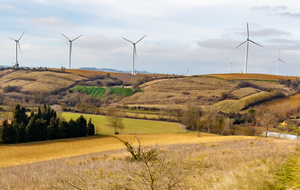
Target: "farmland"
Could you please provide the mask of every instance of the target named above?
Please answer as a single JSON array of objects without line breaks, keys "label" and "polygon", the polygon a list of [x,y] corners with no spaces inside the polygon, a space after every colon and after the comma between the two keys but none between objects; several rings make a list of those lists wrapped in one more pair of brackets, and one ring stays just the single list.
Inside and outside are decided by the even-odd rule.
[{"label": "farmland", "polygon": [[[72,89],[72,90],[81,91],[85,93],[94,97],[100,97],[100,98],[105,96],[106,95],[110,95],[115,94],[116,96],[124,98],[125,97],[133,95],[133,89],[131,88],[105,88],[90,86],[77,86]],[[141,90],[139,89],[137,89],[137,92],[141,92]]]},{"label": "farmland", "polygon": [[[177,123],[162,122],[156,121],[152,121],[136,119],[128,119],[124,118],[123,121],[125,128],[121,131],[119,131],[119,133],[124,134],[132,134],[136,133],[140,134],[140,133],[144,134],[151,133],[171,133],[184,132],[185,130],[181,128],[179,124]],[[106,126],[107,121],[105,116],[95,115],[85,114],[69,113],[65,112],[61,115],[67,120],[70,120],[71,118],[75,119],[82,115],[88,120],[91,118],[93,123],[95,124],[95,128],[96,133],[104,134],[106,135],[110,135],[114,134],[114,129]]]},{"label": "farmland", "polygon": [[[44,161],[87,154],[116,149],[124,148],[124,146],[121,142],[114,138],[109,136],[97,136],[93,137],[85,138],[80,138],[57,140],[42,142],[25,143],[16,145],[6,145],[0,146],[0,167],[5,167],[25,164]],[[216,135],[207,134],[203,133],[201,138],[198,138],[196,134],[192,133],[184,134],[172,134],[168,133],[166,134],[156,134],[140,135],[141,139],[144,145],[166,144],[187,143],[194,143],[217,142],[229,140],[235,140],[252,139],[257,137],[250,137],[228,136],[225,137]],[[133,135],[118,135],[118,137],[124,140],[129,140],[133,142],[137,142],[136,141]]]}]

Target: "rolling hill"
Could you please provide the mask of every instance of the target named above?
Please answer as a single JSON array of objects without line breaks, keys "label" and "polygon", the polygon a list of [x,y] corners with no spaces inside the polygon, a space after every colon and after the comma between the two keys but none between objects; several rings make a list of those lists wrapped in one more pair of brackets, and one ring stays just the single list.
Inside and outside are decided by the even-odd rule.
[{"label": "rolling hill", "polygon": [[[119,73],[112,73],[97,71],[73,69],[21,69],[17,70],[8,69],[0,71],[0,95],[5,96],[7,100],[26,102],[35,101],[36,103],[40,102],[53,104],[57,103],[68,102],[69,99],[78,100],[82,103],[93,104],[94,100],[92,101],[82,95],[70,92],[67,90],[78,85],[83,86],[114,87],[122,84],[129,87],[134,84],[143,91],[134,94],[133,96],[105,99],[107,103],[112,102],[121,104],[124,103],[129,106],[158,107],[162,107],[169,105],[185,106],[189,102],[193,102],[200,106],[207,106],[214,105],[221,111],[237,111],[245,106],[245,102],[247,102],[251,99],[266,95],[275,89],[279,90],[285,96],[290,96],[297,93],[295,89],[276,82],[280,79],[295,81],[298,77],[294,77],[259,74],[219,74],[192,76],[159,75],[149,74],[140,74],[133,76],[129,74]],[[76,105],[76,102],[71,105]]]}]

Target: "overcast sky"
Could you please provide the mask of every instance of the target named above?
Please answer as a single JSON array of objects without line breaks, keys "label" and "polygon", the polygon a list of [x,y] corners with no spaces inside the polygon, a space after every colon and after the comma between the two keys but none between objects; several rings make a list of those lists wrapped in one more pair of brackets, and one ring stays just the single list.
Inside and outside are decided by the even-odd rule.
[{"label": "overcast sky", "polygon": [[139,0],[58,0],[0,0],[0,65],[10,65],[15,62],[15,42],[7,37],[19,38],[24,30],[26,32],[20,41],[22,53],[19,57],[20,66],[39,67],[49,67],[60,68],[61,66],[68,67],[69,42],[60,33],[64,34],[72,39],[82,34],[82,37],[73,42],[72,59],[72,68],[86,67],[109,68],[120,70],[131,70],[132,58],[132,44],[122,39],[124,37],[135,42],[147,33],[145,38],[137,44],[137,51],[136,70],[159,73],[180,74],[194,74],[227,73],[229,63],[226,56],[233,62],[239,62],[232,65],[232,72],[237,73],[244,70],[246,44],[235,50],[233,49],[246,39],[246,26],[248,21],[250,30],[250,39],[264,46],[263,48],[250,43],[249,52],[248,73],[255,73],[276,74],[276,62],[272,62],[277,59],[279,50],[281,54],[281,58],[287,64],[279,63],[279,73],[283,75],[293,75],[300,76],[300,2],[293,0],[253,0],[249,1],[239,0]]}]

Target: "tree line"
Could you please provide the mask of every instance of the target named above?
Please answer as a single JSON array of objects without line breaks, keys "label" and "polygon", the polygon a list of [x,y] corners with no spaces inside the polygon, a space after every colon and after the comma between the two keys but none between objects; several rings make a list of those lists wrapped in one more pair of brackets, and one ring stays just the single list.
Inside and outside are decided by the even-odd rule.
[{"label": "tree line", "polygon": [[65,121],[57,117],[57,113],[49,105],[45,105],[42,109],[39,106],[37,114],[32,111],[28,117],[26,113],[26,109],[18,104],[13,111],[13,120],[11,124],[8,123],[8,120],[4,120],[2,124],[1,135],[1,142],[7,144],[16,143],[20,143],[38,141],[50,140],[64,138],[82,137],[94,135],[95,133],[95,128],[90,118],[88,124],[86,119],[82,115],[76,120]]}]

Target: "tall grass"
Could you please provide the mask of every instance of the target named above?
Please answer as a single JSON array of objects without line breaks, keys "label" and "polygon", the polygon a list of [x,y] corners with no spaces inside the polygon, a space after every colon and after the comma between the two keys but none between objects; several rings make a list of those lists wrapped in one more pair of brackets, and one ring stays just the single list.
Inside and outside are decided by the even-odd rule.
[{"label": "tall grass", "polygon": [[[170,179],[176,180],[181,189],[244,189],[272,189],[271,185],[276,179],[276,172],[295,151],[295,145],[291,141],[274,139],[254,139],[243,141],[230,141],[215,143],[187,144],[177,144],[161,146],[157,161],[152,162],[149,166],[154,172],[156,178],[153,186],[157,189],[165,189]],[[146,186],[139,178],[138,174],[144,174],[144,168],[142,162],[133,162],[128,159],[129,154],[124,150],[117,150],[119,151],[106,152],[70,158],[14,167],[0,169],[0,179],[1,189],[111,189],[140,189],[143,185]],[[167,175],[160,176],[163,172]]]}]

